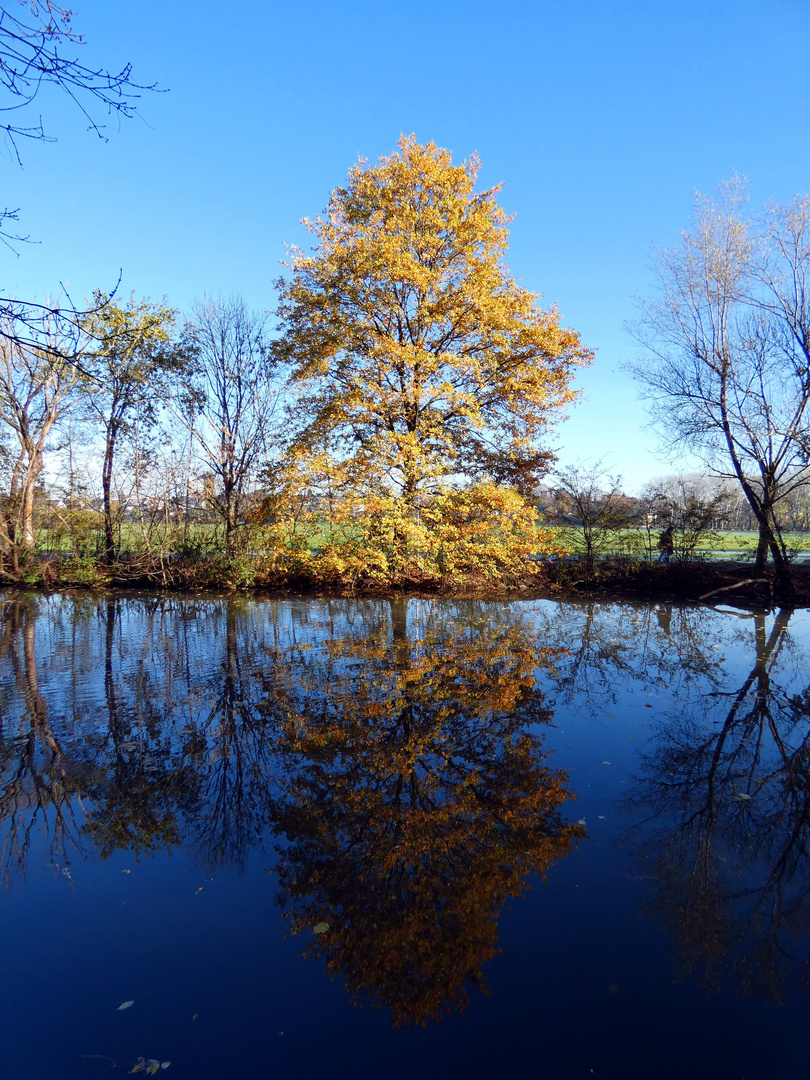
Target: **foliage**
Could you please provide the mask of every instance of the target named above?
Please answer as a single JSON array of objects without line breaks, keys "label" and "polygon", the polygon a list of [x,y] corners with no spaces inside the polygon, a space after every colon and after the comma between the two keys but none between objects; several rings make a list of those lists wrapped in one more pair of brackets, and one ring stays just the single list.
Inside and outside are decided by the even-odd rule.
[{"label": "foliage", "polygon": [[385,582],[389,584],[448,583],[463,581],[497,581],[507,586],[524,583],[541,572],[536,553],[563,553],[549,531],[538,526],[534,507],[512,488],[504,488],[487,482],[460,489],[441,487],[431,496],[419,500],[412,511],[402,499],[391,495],[369,494],[363,500],[346,498],[336,506],[330,524],[330,533],[311,570],[321,580]]},{"label": "foliage", "polygon": [[87,404],[91,413],[99,422],[104,433],[102,480],[103,509],[106,557],[110,560],[116,555],[116,527],[120,526],[121,508],[114,508],[112,495],[116,450],[132,429],[134,418],[142,425],[155,423],[156,407],[161,397],[165,397],[165,376],[168,371],[177,368],[180,362],[177,352],[170,347],[170,336],[177,312],[164,304],[154,304],[147,300],[137,301],[131,296],[125,308],[100,292],[95,292],[91,313],[84,321],[84,327],[93,339],[93,348],[82,360],[82,369],[89,379]]},{"label": "foliage", "polygon": [[15,323],[0,322],[0,424],[4,425],[15,448],[5,457],[7,488],[2,494],[2,521],[0,525],[0,567],[13,577],[20,576],[21,563],[29,559],[35,547],[34,507],[37,488],[43,468],[43,456],[47,439],[58,419],[74,403],[79,376],[74,360],[80,348],[79,331],[66,332],[63,324],[44,315],[37,328],[38,345],[20,344]]},{"label": "foliage", "polygon": [[279,283],[283,336],[277,352],[293,364],[293,383],[300,391],[293,413],[297,428],[293,447],[300,458],[312,457],[323,472],[329,457],[349,498],[348,515],[363,501],[384,510],[383,534],[394,520],[401,522],[400,553],[382,549],[374,556],[380,569],[394,561],[408,564],[412,545],[422,548],[427,506],[446,503],[451,517],[458,511],[448,491],[474,480],[474,491],[490,490],[493,482],[527,491],[552,457],[540,444],[549,424],[574,397],[569,384],[574,369],[592,357],[575,332],[562,327],[557,309],[540,310],[536,295],[516,285],[505,264],[508,219],[495,200],[500,188],[476,193],[478,159],[454,166],[448,151],[402,136],[397,151],[373,166],[361,161],[350,170],[347,185],[334,191],[325,216],[307,224],[317,243],[314,254],[291,251],[291,279]]}]

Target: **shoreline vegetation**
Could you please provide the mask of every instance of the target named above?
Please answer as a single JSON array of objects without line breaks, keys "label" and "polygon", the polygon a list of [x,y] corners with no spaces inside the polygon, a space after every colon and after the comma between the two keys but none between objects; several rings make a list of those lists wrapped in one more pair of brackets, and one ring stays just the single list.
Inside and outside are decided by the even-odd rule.
[{"label": "shoreline vegetation", "polygon": [[[776,211],[763,239],[791,254],[751,264],[752,228],[740,218],[744,191],[733,184],[717,203],[697,202],[695,234],[684,234],[684,251],[666,256],[658,276],[678,302],[645,306],[639,337],[651,358],[640,379],[664,403],[671,447],[694,451],[710,465],[710,475],[661,478],[631,498],[601,460],[561,467],[548,441],[577,396],[572,380],[595,356],[559,312],[513,278],[506,262],[510,217],[498,203],[500,186],[478,191],[478,156],[454,165],[450,151],[403,134],[393,153],[354,165],[320,217],[303,221],[315,246],[287,251],[273,330],[269,312],[252,313],[239,297],[204,297],[182,318],[168,303],[95,292],[85,312],[66,320],[47,307],[36,324],[18,311],[0,312],[0,579],[21,585],[243,590],[266,589],[379,593],[673,592],[691,597],[752,588],[794,604],[796,557],[810,549],[810,469],[805,414],[810,408],[806,313],[791,306],[809,263],[810,198]],[[679,289],[699,267],[716,274],[728,233],[737,239],[729,280],[760,282],[718,340],[700,341],[695,371],[691,330],[683,338]],[[694,566],[723,548],[717,533],[730,527],[755,529],[757,537],[724,552],[756,556],[735,580]],[[713,286],[690,315],[696,326],[718,326]],[[747,403],[742,417],[728,413],[729,400]]]},{"label": "shoreline vegetation", "polygon": [[74,557],[66,552],[34,557],[21,580],[0,574],[0,587],[48,592],[79,589],[95,592],[146,590],[165,593],[202,592],[324,596],[388,597],[393,595],[503,598],[618,599],[720,603],[747,607],[789,603],[792,607],[810,607],[810,563],[796,563],[792,568],[792,590],[788,596],[782,591],[772,568],[759,572],[750,561],[709,561],[699,556],[692,561],[666,563],[623,555],[599,559],[590,569],[583,558],[575,556],[531,558],[499,575],[485,572],[445,575],[405,570],[391,574],[337,573],[334,561],[308,551],[289,553],[283,561],[278,556],[251,554],[231,556],[221,551],[192,554],[123,555],[110,564],[103,556]]}]

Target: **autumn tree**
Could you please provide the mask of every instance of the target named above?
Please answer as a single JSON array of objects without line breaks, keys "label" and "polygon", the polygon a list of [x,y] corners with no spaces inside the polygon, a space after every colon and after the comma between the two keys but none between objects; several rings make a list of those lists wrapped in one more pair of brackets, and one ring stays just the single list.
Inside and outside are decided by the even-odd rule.
[{"label": "autumn tree", "polygon": [[84,326],[96,344],[81,366],[89,376],[88,408],[103,434],[102,493],[106,558],[111,561],[117,552],[116,529],[119,516],[113,508],[113,481],[116,453],[122,440],[131,428],[134,414],[141,421],[154,420],[166,374],[179,365],[178,353],[171,348],[171,332],[177,312],[162,304],[154,304],[147,300],[137,301],[132,295],[125,306],[100,293],[95,293],[92,307],[93,312],[85,321]]},{"label": "autumn tree", "polygon": [[653,418],[667,445],[674,451],[686,450],[698,454],[714,472],[737,479],[759,527],[757,567],[763,568],[770,552],[780,586],[790,591],[789,559],[778,516],[779,504],[792,490],[808,482],[807,465],[810,443],[810,197],[798,197],[789,207],[771,206],[764,217],[752,223],[745,214],[746,189],[738,180],[722,186],[716,203],[698,194],[692,229],[683,233],[681,246],[662,252],[657,259],[658,296],[642,304],[641,317],[633,328],[646,353],[632,368],[652,406]]},{"label": "autumn tree", "polygon": [[505,262],[509,219],[497,202],[500,186],[477,193],[478,158],[453,166],[450,152],[403,135],[396,151],[373,166],[362,160],[350,170],[346,186],[335,188],[324,216],[304,223],[317,242],[313,254],[291,249],[289,278],[279,282],[283,355],[290,360],[300,393],[296,447],[300,454],[325,444],[357,490],[385,492],[414,514],[420,499],[444,483],[490,480],[526,489],[553,459],[543,441],[549,425],[574,396],[569,384],[574,368],[592,357],[575,331],[563,328],[556,308],[540,309],[537,295],[516,284]]}]

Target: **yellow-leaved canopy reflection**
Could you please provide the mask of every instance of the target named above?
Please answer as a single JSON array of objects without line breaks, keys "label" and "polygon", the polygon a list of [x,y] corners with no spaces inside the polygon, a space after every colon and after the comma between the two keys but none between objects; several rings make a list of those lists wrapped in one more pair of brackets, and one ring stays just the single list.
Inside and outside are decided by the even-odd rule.
[{"label": "yellow-leaved canopy reflection", "polygon": [[539,665],[553,665],[554,657],[525,626],[438,620],[418,626],[421,637],[408,636],[406,600],[395,600],[374,633],[364,623],[349,635],[303,649],[295,646],[273,655],[289,687],[280,744],[287,779],[273,817],[289,842],[280,849],[280,897],[295,932],[311,936],[306,953],[325,956],[329,972],[342,975],[352,996],[390,1009],[395,1024],[422,1023],[467,1004],[467,985],[484,989],[482,966],[496,951],[497,920],[504,902],[525,890],[529,874],[542,874],[584,834],[580,826],[564,823],[561,806],[570,796],[565,773],[547,767],[541,728],[552,717],[534,677]]}]

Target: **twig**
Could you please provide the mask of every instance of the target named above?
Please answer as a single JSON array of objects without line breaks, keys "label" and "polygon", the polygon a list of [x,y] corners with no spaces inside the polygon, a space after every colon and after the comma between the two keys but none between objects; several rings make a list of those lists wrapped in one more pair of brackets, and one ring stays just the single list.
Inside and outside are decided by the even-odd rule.
[{"label": "twig", "polygon": [[738,589],[751,584],[772,584],[769,578],[760,578],[758,579],[747,579],[743,581],[715,589],[699,597],[698,600],[703,601],[719,593]]}]

